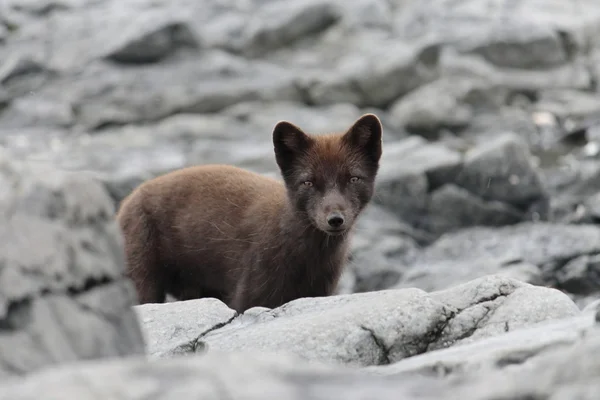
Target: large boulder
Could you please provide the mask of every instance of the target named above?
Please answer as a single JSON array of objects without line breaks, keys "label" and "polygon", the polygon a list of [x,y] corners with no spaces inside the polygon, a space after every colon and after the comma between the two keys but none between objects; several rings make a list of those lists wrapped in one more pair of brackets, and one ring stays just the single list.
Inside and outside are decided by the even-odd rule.
[{"label": "large boulder", "polygon": [[[221,350],[231,351],[250,350],[291,352],[307,359],[360,366],[389,364],[425,352],[495,335],[529,326],[548,319],[560,318],[579,314],[579,310],[567,296],[557,290],[534,286],[504,277],[488,276],[447,290],[429,294],[419,289],[391,290],[317,298],[297,299],[276,309],[254,308],[236,317],[231,311],[212,300],[204,299],[164,304],[157,308],[146,306],[136,307],[148,336],[161,339],[149,342],[149,352],[155,356]],[[181,315],[180,310],[191,310],[199,314],[210,315],[211,327],[186,318],[172,319],[170,315]]]},{"label": "large boulder", "polygon": [[149,397],[164,400],[184,395],[216,400],[224,398],[245,399],[284,398],[310,400],[338,398],[357,400],[366,398],[420,400],[448,399],[482,400],[542,398],[556,400],[595,400],[600,389],[597,378],[600,371],[600,331],[592,314],[557,321],[551,325],[533,327],[486,339],[472,345],[464,345],[436,351],[399,362],[395,365],[360,369],[329,365],[284,353],[277,354],[253,351],[231,352],[213,351],[200,356],[157,360],[152,362],[139,358],[78,364],[35,373],[24,379],[0,385],[0,399],[38,400],[41,393],[60,393],[60,398],[94,399],[109,395],[116,400],[125,400]]},{"label": "large boulder", "polygon": [[540,170],[533,164],[531,155],[524,140],[511,132],[498,135],[495,139],[474,146],[463,154],[443,143],[430,143],[418,137],[411,137],[387,145],[383,154],[377,184],[377,194],[373,201],[393,211],[400,218],[418,229],[436,236],[471,226],[502,226],[530,220],[547,220],[549,216],[549,194],[541,178]]},{"label": "large boulder", "polygon": [[466,229],[460,232],[445,235],[423,251],[416,254],[409,266],[405,265],[402,277],[396,287],[417,287],[431,292],[452,287],[462,282],[491,274],[498,274],[536,284],[558,288],[567,292],[581,305],[600,295],[599,290],[597,254],[600,250],[600,228],[594,225],[566,225],[554,223],[533,223],[529,222],[500,228],[480,227]]},{"label": "large boulder", "polygon": [[0,377],[19,375],[65,362],[142,354],[144,350],[143,337],[135,314],[131,307],[135,301],[135,292],[131,283],[123,277],[124,261],[120,232],[114,220],[114,206],[102,184],[80,174],[69,174],[56,170],[50,165],[21,164],[1,151],[0,156],[0,271]]}]

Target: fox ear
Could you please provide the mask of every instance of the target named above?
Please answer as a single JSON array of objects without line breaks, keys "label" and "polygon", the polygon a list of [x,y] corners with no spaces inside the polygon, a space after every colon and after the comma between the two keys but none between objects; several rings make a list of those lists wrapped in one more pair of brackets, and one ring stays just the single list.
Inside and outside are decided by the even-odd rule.
[{"label": "fox ear", "polygon": [[351,126],[344,136],[344,140],[352,147],[358,148],[374,162],[378,162],[382,153],[382,126],[380,120],[376,115],[369,113],[362,116]]},{"label": "fox ear", "polygon": [[310,145],[311,140],[300,128],[289,122],[285,121],[280,121],[275,126],[273,132],[273,141],[276,159],[277,163],[285,176],[289,175],[291,168],[298,156],[307,150]]}]

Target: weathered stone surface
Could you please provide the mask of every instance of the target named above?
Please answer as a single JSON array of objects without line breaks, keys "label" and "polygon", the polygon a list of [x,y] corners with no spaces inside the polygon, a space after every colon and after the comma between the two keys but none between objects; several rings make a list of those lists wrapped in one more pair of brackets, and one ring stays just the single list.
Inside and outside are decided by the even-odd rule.
[{"label": "weathered stone surface", "polygon": [[360,106],[367,106],[384,107],[403,95],[421,85],[434,79],[438,76],[437,65],[439,53],[439,48],[435,46],[420,48],[411,47],[395,41],[381,42],[377,47],[364,45],[360,53],[351,53],[342,57],[332,72],[316,71],[300,79],[299,84],[311,103],[318,104],[328,104],[349,101]]},{"label": "weathered stone surface", "polygon": [[478,109],[489,107],[498,107],[500,99],[493,99],[491,85],[483,79],[476,77],[444,77],[438,80],[420,87],[409,93],[401,98],[391,106],[390,114],[394,124],[425,135],[435,137],[437,132],[442,128],[459,129],[469,125]]},{"label": "weathered stone surface", "polygon": [[598,335],[598,328],[592,313],[582,313],[581,315],[541,322],[533,326],[461,345],[435,351],[405,359],[389,366],[372,366],[364,369],[371,373],[385,375],[400,375],[406,373],[415,373],[432,376],[458,376],[483,370],[503,369],[508,366],[518,367],[528,361],[537,364],[539,357],[565,347],[577,346],[585,334]]},{"label": "weathered stone surface", "polygon": [[444,289],[466,281],[490,274],[502,274],[529,282],[563,289],[575,296],[586,296],[598,291],[596,283],[598,271],[594,261],[600,250],[600,229],[593,225],[565,225],[549,223],[522,223],[512,226],[497,228],[469,228],[457,233],[445,235],[413,259],[410,268],[406,268],[398,287],[417,287],[428,291]]},{"label": "weathered stone surface", "polygon": [[415,227],[437,236],[444,233],[471,226],[500,226],[513,224],[526,220],[546,220],[549,216],[549,195],[537,168],[533,166],[526,143],[514,134],[504,134],[487,143],[475,146],[464,155],[443,143],[429,143],[417,137],[410,137],[387,146],[381,162],[381,171],[378,176],[376,203],[381,204]]},{"label": "weathered stone surface", "polygon": [[226,398],[243,399],[285,398],[294,399],[328,399],[339,396],[349,400],[357,400],[374,395],[382,399],[402,397],[408,399],[425,397],[412,397],[417,393],[431,393],[431,386],[421,384],[425,382],[438,386],[432,379],[411,380],[404,385],[385,378],[368,376],[349,369],[341,369],[318,363],[308,363],[300,358],[288,355],[253,352],[232,353],[224,352],[215,352],[199,357],[189,357],[177,359],[165,359],[150,363],[142,359],[134,358],[121,362],[112,361],[101,363],[64,367],[30,376],[25,380],[1,386],[0,399],[38,399],[40,393],[58,393],[65,398],[90,399],[105,395],[110,389],[110,396],[116,400],[152,397],[158,399],[169,399],[183,395],[212,400]]},{"label": "weathered stone surface", "polygon": [[42,368],[70,361],[122,356],[143,353],[143,341],[136,317],[131,307],[134,302],[134,287],[122,277],[124,268],[120,234],[113,219],[114,206],[101,184],[81,175],[69,175],[44,164],[36,165],[22,164],[0,152],[0,185],[3,189],[0,193],[0,295],[0,376],[21,375]]},{"label": "weathered stone surface", "polygon": [[255,55],[286,46],[302,38],[319,33],[338,21],[339,15],[332,1],[322,0],[311,0],[291,3],[274,2],[266,5],[252,20],[248,22],[242,34],[243,40],[241,50],[250,55]]},{"label": "weathered stone surface", "polygon": [[434,233],[440,234],[474,226],[501,226],[515,224],[525,219],[525,215],[517,209],[499,201],[487,201],[477,196],[465,189],[452,184],[446,184],[431,193],[427,213],[422,219],[421,226]]},{"label": "weathered stone surface", "polygon": [[160,360],[150,363],[140,358],[62,367],[52,370],[35,373],[25,379],[4,384],[0,393],[1,399],[39,399],[39,393],[60,393],[63,398],[93,399],[108,393],[114,398],[120,400],[148,397],[167,399],[185,394],[210,399],[219,399],[225,396],[238,399],[292,398],[316,400],[335,398],[354,400],[367,398],[422,400],[444,399],[487,400],[523,398],[571,399],[594,400],[598,389],[597,376],[600,371],[600,363],[596,355],[600,348],[600,333],[591,316],[586,315],[517,331],[471,344],[433,352],[402,361],[390,366],[357,369],[312,362],[284,353],[277,354],[247,351],[236,353],[214,351],[201,356]]},{"label": "weathered stone surface", "polygon": [[[150,342],[149,353],[154,355],[197,352],[255,350],[271,352],[290,352],[310,360],[332,362],[357,366],[384,365],[433,350],[500,334],[512,330],[524,328],[544,320],[572,316],[581,313],[576,305],[564,294],[556,290],[531,285],[503,277],[489,276],[442,291],[429,294],[417,289],[389,290],[321,298],[298,299],[276,309],[254,308],[235,318],[224,311],[213,311],[220,305],[209,299],[171,303],[144,312],[144,318],[152,322],[144,324],[144,329],[157,339]],[[193,306],[209,315],[218,314],[213,329],[203,327],[193,330],[186,327],[185,335],[177,335],[173,338],[153,331],[164,332],[166,323],[172,329],[168,318],[159,319],[156,315],[179,313],[180,306],[186,309]],[[185,336],[189,340],[185,343],[181,342]]]},{"label": "weathered stone surface", "polygon": [[412,224],[417,224],[419,220],[427,210],[428,193],[435,188],[453,179],[461,166],[462,158],[457,152],[451,150],[440,144],[429,144],[417,137],[412,137],[387,145],[381,161],[381,169],[378,175],[377,186],[377,196],[374,198],[374,202],[384,205],[395,212],[403,219]]},{"label": "weathered stone surface", "polygon": [[179,48],[188,46],[192,48],[197,48],[200,44],[193,31],[185,22],[170,21],[158,26],[153,24],[151,30],[145,31],[136,26],[134,31],[129,31],[121,40],[123,41],[117,45],[105,55],[106,59],[116,62],[126,64],[141,64],[157,62],[167,57]]},{"label": "weathered stone surface", "polygon": [[134,308],[141,325],[144,329],[145,341],[147,345],[147,352],[150,356],[161,357],[174,356],[172,350],[178,348],[172,343],[188,344],[194,342],[196,338],[209,330],[228,323],[238,314],[218,300],[210,298],[200,302],[194,301],[182,301],[175,304],[148,304],[138,305]]},{"label": "weathered stone surface", "polygon": [[344,286],[342,290],[350,290],[344,293],[362,292],[385,289],[398,282],[406,268],[402,260],[409,264],[420,251],[419,242],[427,242],[430,238],[421,236],[410,226],[397,220],[391,212],[379,206],[372,204],[364,210],[358,221],[352,243],[350,259],[345,270],[347,279],[343,282],[351,287]]},{"label": "weathered stone surface", "polygon": [[458,184],[485,199],[501,201],[517,207],[527,206],[533,202],[547,200],[546,192],[538,172],[532,164],[526,143],[514,134],[504,134],[487,144],[479,146],[468,152],[465,156],[463,167],[457,177]]}]

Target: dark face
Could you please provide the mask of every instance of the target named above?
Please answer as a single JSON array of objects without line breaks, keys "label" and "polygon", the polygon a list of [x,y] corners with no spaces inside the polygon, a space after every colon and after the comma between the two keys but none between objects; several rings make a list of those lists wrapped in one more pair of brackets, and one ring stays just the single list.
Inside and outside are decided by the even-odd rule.
[{"label": "dark face", "polygon": [[374,183],[381,154],[381,126],[378,119],[372,115],[364,115],[343,135],[335,135],[316,137],[307,135],[291,124],[284,122],[277,124],[274,133],[274,139],[276,158],[281,170],[292,204],[302,214],[318,229],[331,235],[339,235],[345,233],[352,227],[360,213],[371,199],[374,191]]}]

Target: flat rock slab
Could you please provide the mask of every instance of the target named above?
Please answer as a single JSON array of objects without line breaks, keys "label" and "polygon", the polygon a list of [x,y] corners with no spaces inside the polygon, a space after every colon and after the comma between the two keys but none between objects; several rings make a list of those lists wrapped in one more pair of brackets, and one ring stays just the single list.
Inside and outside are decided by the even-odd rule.
[{"label": "flat rock slab", "polygon": [[545,353],[575,345],[589,332],[598,330],[595,313],[590,311],[571,317],[555,320],[545,321],[538,324],[504,334],[408,358],[388,366],[372,366],[364,369],[369,372],[375,374],[390,375],[415,374],[433,376],[453,376],[476,372],[482,370],[499,370],[511,365],[520,365]]},{"label": "flat rock slab", "polygon": [[160,357],[171,356],[178,347],[172,347],[176,343],[180,343],[184,348],[205,332],[215,329],[228,323],[237,316],[237,312],[231,309],[219,300],[208,298],[199,301],[193,300],[183,301],[161,304],[148,304],[138,305],[134,308],[142,326],[149,355]]},{"label": "flat rock slab", "polygon": [[[90,400],[109,397],[115,400],[150,398],[159,400],[187,397],[215,400],[224,398],[245,400],[274,399],[322,400],[336,398],[351,400],[361,400],[366,398],[420,400],[488,400],[509,399],[596,400],[600,385],[597,378],[600,373],[600,328],[589,325],[582,334],[568,343],[531,355],[525,363],[510,363],[463,374],[449,379],[418,374],[382,376],[369,369],[358,369],[312,362],[287,354],[245,351],[236,353],[216,351],[199,356],[163,359],[152,362],[138,357],[120,360],[86,362],[31,374],[27,378],[0,385],[0,400],[38,400],[42,394],[55,393],[62,399]],[[467,358],[478,355],[472,351],[462,354]],[[482,340],[482,347],[476,350],[485,351],[485,343],[493,339]],[[381,367],[394,372],[394,366]],[[430,354],[449,352],[441,349]],[[522,330],[531,336],[534,331]]]},{"label": "flat rock slab", "polygon": [[[143,326],[148,336],[156,339],[149,343],[149,353],[155,356],[196,352],[255,350],[260,351],[292,353],[310,360],[332,362],[355,366],[384,365],[433,350],[488,337],[533,325],[546,320],[578,315],[580,311],[566,295],[554,289],[539,287],[501,276],[487,276],[447,290],[429,294],[419,289],[384,290],[373,292],[317,298],[298,299],[276,309],[254,308],[235,318],[224,306],[212,299],[205,299],[156,305],[144,310]],[[205,322],[198,323],[196,318],[189,319],[191,323],[181,322],[173,327],[168,317],[164,321],[155,315],[177,315],[190,308],[194,308],[193,315],[210,315],[210,321],[215,321],[215,327],[207,330]],[[172,337],[164,334],[179,327],[186,333]]]},{"label": "flat rock slab", "polygon": [[442,290],[479,277],[491,274],[499,274],[539,285],[559,288],[567,291],[576,299],[580,296],[597,295],[598,282],[595,258],[600,251],[600,227],[590,224],[570,225],[537,222],[539,223],[522,223],[511,226],[493,228],[487,227],[473,227],[454,233],[448,233],[414,257],[395,288],[416,287],[428,291]]},{"label": "flat rock slab", "polygon": [[81,363],[74,367],[61,367],[37,374],[33,374],[24,380],[0,386],[0,400],[38,400],[43,393],[55,393],[62,399],[88,400],[109,397],[115,400],[151,399],[164,400],[176,398],[197,398],[205,400],[240,399],[287,399],[302,400],[339,398],[354,400],[374,397],[380,399],[415,399],[415,392],[431,392],[431,385],[437,383],[432,379],[423,379],[431,384],[409,389],[416,381],[400,382],[384,377],[365,376],[354,371],[306,361],[290,355],[255,352],[232,353],[215,351],[205,355],[181,358],[163,359],[152,362],[137,357],[126,360],[88,363]]},{"label": "flat rock slab", "polygon": [[113,217],[114,211],[112,201],[101,184],[81,175],[63,173],[45,165],[23,165],[0,152],[0,275],[0,377],[23,374],[48,366],[70,361],[141,354],[144,348],[140,329],[131,306],[134,302],[133,286],[123,278],[124,266],[120,235]]}]

